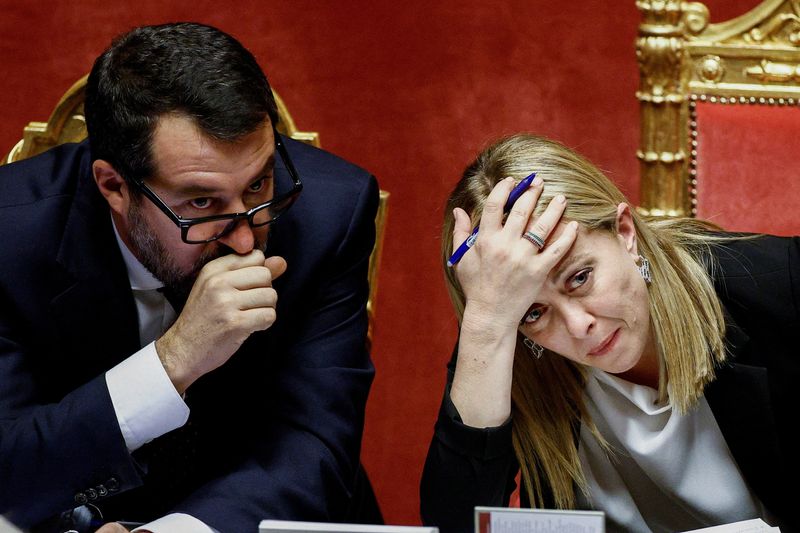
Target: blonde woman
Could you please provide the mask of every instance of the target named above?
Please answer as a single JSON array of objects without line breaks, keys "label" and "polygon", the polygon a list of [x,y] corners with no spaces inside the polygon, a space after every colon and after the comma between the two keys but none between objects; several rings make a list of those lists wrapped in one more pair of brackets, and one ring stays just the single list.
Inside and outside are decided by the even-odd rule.
[{"label": "blonde woman", "polygon": [[[782,489],[800,479],[790,434],[797,418],[798,398],[792,389],[800,372],[800,350],[795,340],[800,329],[800,239],[725,235],[709,224],[689,219],[650,219],[640,216],[615,186],[594,165],[561,144],[535,136],[518,134],[490,146],[469,166],[449,199],[444,228],[443,257],[445,261],[480,221],[478,240],[455,267],[444,269],[460,324],[459,342],[449,366],[447,387],[423,474],[421,497],[422,520],[447,532],[471,531],[475,505],[507,505],[520,472],[522,506],[605,511],[608,531],[680,531],[758,517],[791,530],[798,522],[790,507],[798,491]],[[515,184],[534,171],[538,177],[505,217],[502,208]]]}]

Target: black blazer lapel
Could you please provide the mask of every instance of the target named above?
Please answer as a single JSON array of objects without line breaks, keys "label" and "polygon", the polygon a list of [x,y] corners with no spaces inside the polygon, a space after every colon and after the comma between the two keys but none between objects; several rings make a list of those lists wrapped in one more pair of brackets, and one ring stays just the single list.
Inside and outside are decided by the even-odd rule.
[{"label": "black blazer lapel", "polygon": [[726,315],[728,324],[726,339],[728,343],[728,362],[716,371],[717,377],[706,389],[705,396],[728,446],[745,479],[767,507],[776,511],[782,507],[780,501],[783,497],[774,481],[776,473],[785,469],[779,444],[777,429],[771,404],[767,370],[762,367],[738,363],[744,353],[751,348],[749,337]]}]

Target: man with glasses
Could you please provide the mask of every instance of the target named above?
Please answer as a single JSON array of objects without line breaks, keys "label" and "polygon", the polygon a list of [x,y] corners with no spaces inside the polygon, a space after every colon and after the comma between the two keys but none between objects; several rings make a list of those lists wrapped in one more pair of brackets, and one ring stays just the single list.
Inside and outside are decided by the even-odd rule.
[{"label": "man with glasses", "polygon": [[150,531],[255,531],[260,518],[336,521],[347,519],[358,462],[365,404],[374,371],[365,348],[368,257],[373,246],[377,185],[368,173],[329,154],[282,137],[276,132],[277,111],[268,82],[252,55],[230,36],[208,26],[183,23],[138,28],[117,39],[96,61],[87,85],[86,113],[89,142],[59,147],[30,160],[0,168],[0,508],[1,513],[18,525],[38,531],[124,531],[137,521]]}]

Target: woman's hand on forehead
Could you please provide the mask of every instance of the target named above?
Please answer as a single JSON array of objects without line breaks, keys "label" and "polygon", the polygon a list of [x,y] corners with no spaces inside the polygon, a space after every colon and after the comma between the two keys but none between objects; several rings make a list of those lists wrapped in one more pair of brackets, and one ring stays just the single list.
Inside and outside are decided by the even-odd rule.
[{"label": "woman's hand on forehead", "polygon": [[[566,205],[564,195],[558,195],[552,199],[540,217],[534,217],[533,212],[545,186],[540,178],[536,178],[530,188],[523,193],[505,217],[503,207],[514,185],[513,179],[503,180],[496,185],[486,200],[476,243],[456,267],[456,274],[465,293],[467,305],[480,312],[485,320],[496,322],[499,326],[516,329],[522,317],[536,298],[550,272],[565,256],[577,237],[577,223],[573,222],[566,225],[563,231],[554,232],[562,218]],[[468,237],[472,230],[469,215],[457,207],[454,211],[455,222],[453,236],[454,248]]]}]

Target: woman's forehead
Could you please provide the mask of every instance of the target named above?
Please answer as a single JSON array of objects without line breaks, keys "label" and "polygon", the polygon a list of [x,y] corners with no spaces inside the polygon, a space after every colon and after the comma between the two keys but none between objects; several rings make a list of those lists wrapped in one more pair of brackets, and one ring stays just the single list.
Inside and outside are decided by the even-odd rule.
[{"label": "woman's forehead", "polygon": [[[599,257],[609,256],[617,252],[616,248],[613,246],[616,242],[612,233],[604,230],[591,230],[579,223],[577,237],[572,245],[561,260],[552,268],[549,278],[558,279],[572,267]],[[561,220],[548,239],[548,245],[559,238],[566,228],[568,221]]]}]

